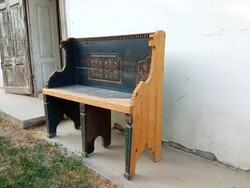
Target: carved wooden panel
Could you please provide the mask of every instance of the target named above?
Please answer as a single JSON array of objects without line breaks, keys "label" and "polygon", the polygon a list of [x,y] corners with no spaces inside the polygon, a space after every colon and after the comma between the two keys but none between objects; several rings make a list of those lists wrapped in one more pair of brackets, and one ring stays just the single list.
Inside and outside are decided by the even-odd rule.
[{"label": "carved wooden panel", "polygon": [[111,54],[113,53],[109,54],[91,54],[89,59],[88,62],[88,66],[89,72],[88,70],[89,78],[90,79],[94,79],[98,80],[107,81],[120,82],[121,80],[121,61],[117,54]]},{"label": "carved wooden panel", "polygon": [[136,63],[136,80],[137,84],[141,81],[146,81],[148,77],[150,72],[151,62],[151,54],[146,54],[146,55],[138,59]]},{"label": "carved wooden panel", "polygon": [[146,55],[151,53],[151,48],[148,44],[149,40],[149,34],[139,34],[135,35],[116,36],[106,37],[82,38],[75,39],[71,38],[61,43],[66,50],[67,56],[67,69],[71,72],[76,71],[76,78],[75,82],[80,85],[86,85],[88,86],[114,90],[132,93],[137,84],[136,75],[136,69],[137,62],[145,61]]}]

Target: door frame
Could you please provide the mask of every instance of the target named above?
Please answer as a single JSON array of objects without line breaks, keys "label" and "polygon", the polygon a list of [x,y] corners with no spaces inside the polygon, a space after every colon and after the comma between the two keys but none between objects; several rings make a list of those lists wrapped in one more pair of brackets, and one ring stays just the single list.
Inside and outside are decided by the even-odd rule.
[{"label": "door frame", "polygon": [[[58,21],[59,41],[66,40],[68,37],[67,25],[66,14],[66,0],[56,0],[57,4],[57,11]],[[60,49],[61,61],[61,68],[63,68],[65,64],[65,54],[63,49]]]},{"label": "door frame", "polygon": [[23,0],[24,18],[25,18],[24,23],[26,27],[26,33],[28,41],[27,44],[27,52],[28,50],[27,54],[28,58],[27,56],[29,66],[30,80],[29,78],[30,86],[30,95],[33,96],[34,96],[34,84],[33,75],[32,66],[30,52],[30,41],[28,27],[29,24],[28,19],[28,14],[26,4],[26,0]]},{"label": "door frame", "polygon": [[[24,1],[25,15],[26,19],[26,23],[28,39],[29,57],[31,77],[32,91],[32,96],[38,96],[38,93],[35,88],[37,88],[35,86],[36,82],[34,72],[34,60],[31,54],[32,46],[32,40],[30,27],[30,19],[28,15],[29,9],[30,9],[29,6],[28,0],[22,0]],[[56,0],[56,11],[58,23],[57,28],[58,26],[58,32],[59,36],[58,37],[59,41],[64,40],[67,38],[67,30],[66,13],[65,4],[66,4],[65,0]],[[61,68],[63,67],[64,63],[64,56],[62,52],[63,51],[59,49],[61,63],[60,61]],[[59,48],[59,44],[58,47]]]}]

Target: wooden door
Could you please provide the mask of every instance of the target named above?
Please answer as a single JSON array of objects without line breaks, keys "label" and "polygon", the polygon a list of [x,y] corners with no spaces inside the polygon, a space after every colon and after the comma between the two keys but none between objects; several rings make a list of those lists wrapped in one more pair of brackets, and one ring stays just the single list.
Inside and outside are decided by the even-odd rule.
[{"label": "wooden door", "polygon": [[39,93],[45,85],[49,76],[56,70],[60,70],[61,66],[60,58],[59,43],[58,23],[57,16],[57,4],[56,0],[27,0],[28,5],[29,25],[30,40],[31,52],[31,58],[32,66],[34,74],[34,78],[35,92]]},{"label": "wooden door", "polygon": [[28,38],[27,34],[26,21],[25,8],[22,0],[6,0],[0,2],[0,42],[1,66],[3,74],[4,86],[5,91],[9,93],[28,94],[32,94],[33,90],[31,80],[31,76],[29,56]]}]

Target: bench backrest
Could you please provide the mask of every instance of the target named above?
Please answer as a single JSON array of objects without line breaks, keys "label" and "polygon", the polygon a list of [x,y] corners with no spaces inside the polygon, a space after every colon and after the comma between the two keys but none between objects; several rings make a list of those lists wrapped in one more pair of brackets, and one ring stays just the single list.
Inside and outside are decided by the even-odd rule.
[{"label": "bench backrest", "polygon": [[89,38],[71,38],[61,43],[66,50],[66,66],[70,65],[73,79],[75,84],[84,85],[132,93],[139,81],[146,81],[150,71],[151,61],[151,54],[152,50],[150,46],[148,45],[150,32],[146,34],[128,35],[107,37]]}]

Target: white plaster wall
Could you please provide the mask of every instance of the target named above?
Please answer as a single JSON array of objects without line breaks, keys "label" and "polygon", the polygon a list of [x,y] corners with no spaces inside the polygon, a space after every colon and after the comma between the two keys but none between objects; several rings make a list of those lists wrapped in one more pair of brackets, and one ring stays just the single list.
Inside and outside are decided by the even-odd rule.
[{"label": "white plaster wall", "polygon": [[[189,148],[198,149],[214,153],[220,161],[242,169],[250,169],[250,42],[250,0],[244,0],[215,0],[205,1],[191,0],[187,1],[183,0],[128,0],[124,1],[120,0],[91,1],[83,0],[67,0],[66,6],[69,37],[83,37],[148,32],[162,29],[167,31],[165,65],[163,111],[163,140],[176,142]],[[116,119],[123,119],[123,116],[116,116]]]},{"label": "white plaster wall", "polygon": [[[3,75],[1,67],[1,63],[0,66],[0,88],[4,87],[3,86]],[[1,62],[1,56],[0,58],[0,64]]]}]

